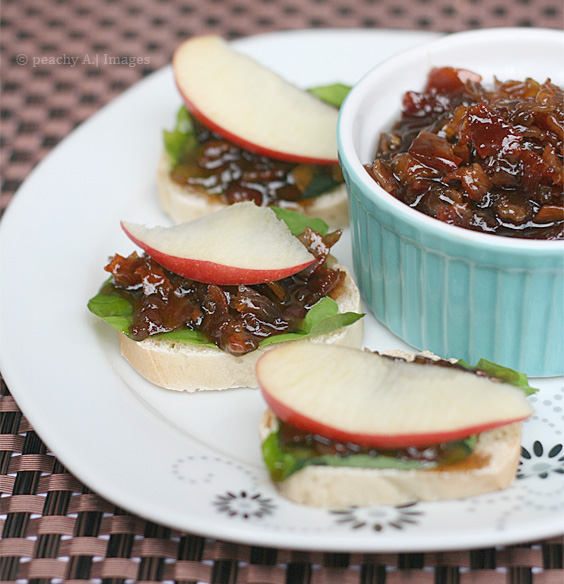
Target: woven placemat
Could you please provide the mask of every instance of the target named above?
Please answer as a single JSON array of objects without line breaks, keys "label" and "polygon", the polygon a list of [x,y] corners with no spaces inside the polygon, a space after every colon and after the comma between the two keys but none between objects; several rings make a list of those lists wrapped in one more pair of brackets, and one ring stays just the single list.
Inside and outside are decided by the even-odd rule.
[{"label": "woven placemat", "polygon": [[328,553],[270,549],[214,540],[180,532],[131,515],[90,491],[66,470],[36,435],[3,383],[0,388],[0,492],[4,494],[0,499],[0,563],[0,582],[95,580],[106,583],[132,581],[155,582],[195,582],[225,584],[426,584],[561,584],[564,580],[562,538],[505,547],[443,552],[411,553]]},{"label": "woven placemat", "polygon": [[[350,27],[389,28],[450,32],[490,26],[528,26],[564,28],[562,0],[264,0],[153,1],[144,3],[127,0],[1,0],[1,144],[0,165],[2,184],[0,212],[4,211],[30,170],[79,124],[140,79],[167,64],[176,45],[188,35],[212,32],[229,39],[283,29]],[[214,540],[175,531],[129,514],[95,494],[68,472],[35,433],[0,377],[0,581],[5,582],[181,582],[270,584],[425,583],[447,584],[500,583],[563,584],[563,540],[555,539],[515,546],[440,553],[394,554],[346,554],[267,549]]]}]

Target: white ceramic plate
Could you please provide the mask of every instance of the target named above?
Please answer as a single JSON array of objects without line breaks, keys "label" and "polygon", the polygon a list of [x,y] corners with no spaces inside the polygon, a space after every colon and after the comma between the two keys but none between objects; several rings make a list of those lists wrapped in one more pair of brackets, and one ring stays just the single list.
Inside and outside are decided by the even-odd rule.
[{"label": "white ceramic plate", "polygon": [[[256,389],[192,395],[160,390],[139,377],[120,357],[114,330],[90,315],[85,305],[105,278],[102,268],[109,254],[131,252],[133,247],[119,229],[119,219],[156,224],[168,223],[156,205],[155,168],[160,151],[162,128],[171,128],[180,99],[174,87],[171,71],[168,67],[147,78],[77,129],[30,175],[11,204],[1,225],[1,368],[12,394],[39,435],[69,470],[100,495],[134,513],[181,530],[244,543],[286,548],[351,551],[408,551],[465,548],[533,540],[561,532],[564,497],[562,410],[564,391],[562,378],[538,381],[541,391],[533,400],[538,413],[524,425],[524,454],[517,481],[505,491],[462,501],[332,511],[306,508],[280,499],[270,482],[261,462],[256,425],[265,405]],[[303,87],[338,81],[353,83],[380,59],[433,37],[429,34],[387,31],[327,31],[280,32],[238,41],[237,46]],[[408,348],[367,315],[365,345],[372,349]],[[351,266],[349,234],[345,233],[335,253]]]}]

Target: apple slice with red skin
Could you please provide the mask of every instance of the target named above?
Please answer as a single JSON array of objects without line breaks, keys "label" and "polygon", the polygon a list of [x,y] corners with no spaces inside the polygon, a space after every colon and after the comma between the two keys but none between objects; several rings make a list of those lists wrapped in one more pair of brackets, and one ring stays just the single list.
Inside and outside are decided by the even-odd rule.
[{"label": "apple slice with red skin", "polygon": [[274,72],[247,56],[234,50],[226,41],[215,35],[204,35],[190,38],[181,44],[174,53],[172,63],[176,83],[188,110],[196,118],[208,128],[249,151],[280,160],[299,163],[322,164],[338,164],[336,132],[338,110],[288,82]]},{"label": "apple slice with red skin", "polygon": [[271,350],[260,358],[256,366],[256,375],[265,401],[278,419],[304,431],[333,440],[384,449],[420,447],[463,439],[486,430],[523,420],[532,414],[532,409],[523,391],[511,385],[491,380],[457,368],[400,361],[373,353],[345,347],[312,343],[306,346],[283,346]]},{"label": "apple slice with red skin", "polygon": [[187,278],[201,282],[223,285],[255,284],[278,280],[293,275],[311,264],[316,259],[290,231],[286,224],[279,220],[270,208],[257,206],[249,201],[228,206],[216,212],[188,222],[168,227],[148,227],[123,221],[121,225],[129,238],[166,269]]}]

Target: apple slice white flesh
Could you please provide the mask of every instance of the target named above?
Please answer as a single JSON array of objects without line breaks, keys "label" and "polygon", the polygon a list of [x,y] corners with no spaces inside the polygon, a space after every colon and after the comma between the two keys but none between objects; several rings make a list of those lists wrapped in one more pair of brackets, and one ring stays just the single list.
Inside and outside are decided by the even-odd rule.
[{"label": "apple slice white flesh", "polygon": [[290,345],[273,349],[260,358],[256,367],[256,375],[265,401],[279,419],[299,429],[334,440],[390,449],[429,445],[461,439],[489,429],[525,419],[533,413],[523,391],[511,385],[497,382],[454,368],[397,361],[372,353],[340,346],[312,344],[307,346]]},{"label": "apple slice white flesh", "polygon": [[172,63],[177,86],[189,111],[207,127],[243,148],[259,154],[285,161],[318,164],[334,164],[338,163],[336,133],[338,110],[288,82],[274,72],[247,56],[234,50],[227,42],[215,35],[195,36],[181,44],[174,53]]},{"label": "apple slice white flesh", "polygon": [[230,205],[219,211],[192,221],[168,227],[149,227],[127,222],[120,223],[128,237],[163,267],[181,276],[201,282],[222,285],[255,284],[278,280],[294,274],[311,264],[315,259],[298,239],[294,237],[285,223],[279,220],[270,208],[257,206],[249,201]]}]

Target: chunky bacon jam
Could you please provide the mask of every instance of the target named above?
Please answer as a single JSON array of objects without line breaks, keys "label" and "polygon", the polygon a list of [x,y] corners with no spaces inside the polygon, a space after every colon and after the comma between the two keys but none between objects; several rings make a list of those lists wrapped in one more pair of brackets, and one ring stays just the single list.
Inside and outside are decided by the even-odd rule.
[{"label": "chunky bacon jam", "polygon": [[139,341],[152,335],[187,328],[201,331],[204,337],[226,352],[236,355],[244,354],[257,348],[261,340],[269,336],[296,331],[310,307],[326,296],[338,296],[345,273],[327,267],[326,261],[331,248],[341,237],[340,229],[323,236],[308,227],[299,238],[316,259],[311,265],[293,276],[274,282],[256,285],[222,286],[197,282],[179,276],[167,270],[148,256],[135,253],[126,258],[116,254],[104,269],[114,276],[105,286],[104,292],[117,294],[127,298],[133,306],[133,322],[129,331],[132,339]]},{"label": "chunky bacon jam", "polygon": [[171,169],[171,179],[181,185],[188,185],[200,189],[204,194],[219,195],[224,203],[229,204],[244,201],[250,201],[263,206],[274,205],[295,208],[297,202],[306,202],[343,182],[342,172],[338,165],[330,165],[326,166],[288,163],[252,153],[228,141],[208,129],[196,120],[193,120],[195,132],[199,145],[196,149],[188,153]]},{"label": "chunky bacon jam", "polygon": [[471,72],[447,67],[433,70],[422,93],[411,91],[404,94],[401,118],[390,131],[381,135],[375,161],[366,167],[371,176],[388,192],[411,207],[447,223],[474,230],[506,236],[541,239],[564,239],[564,91],[548,80],[541,84],[529,78],[524,81],[496,81],[492,90],[488,91],[481,85],[479,76]]}]

